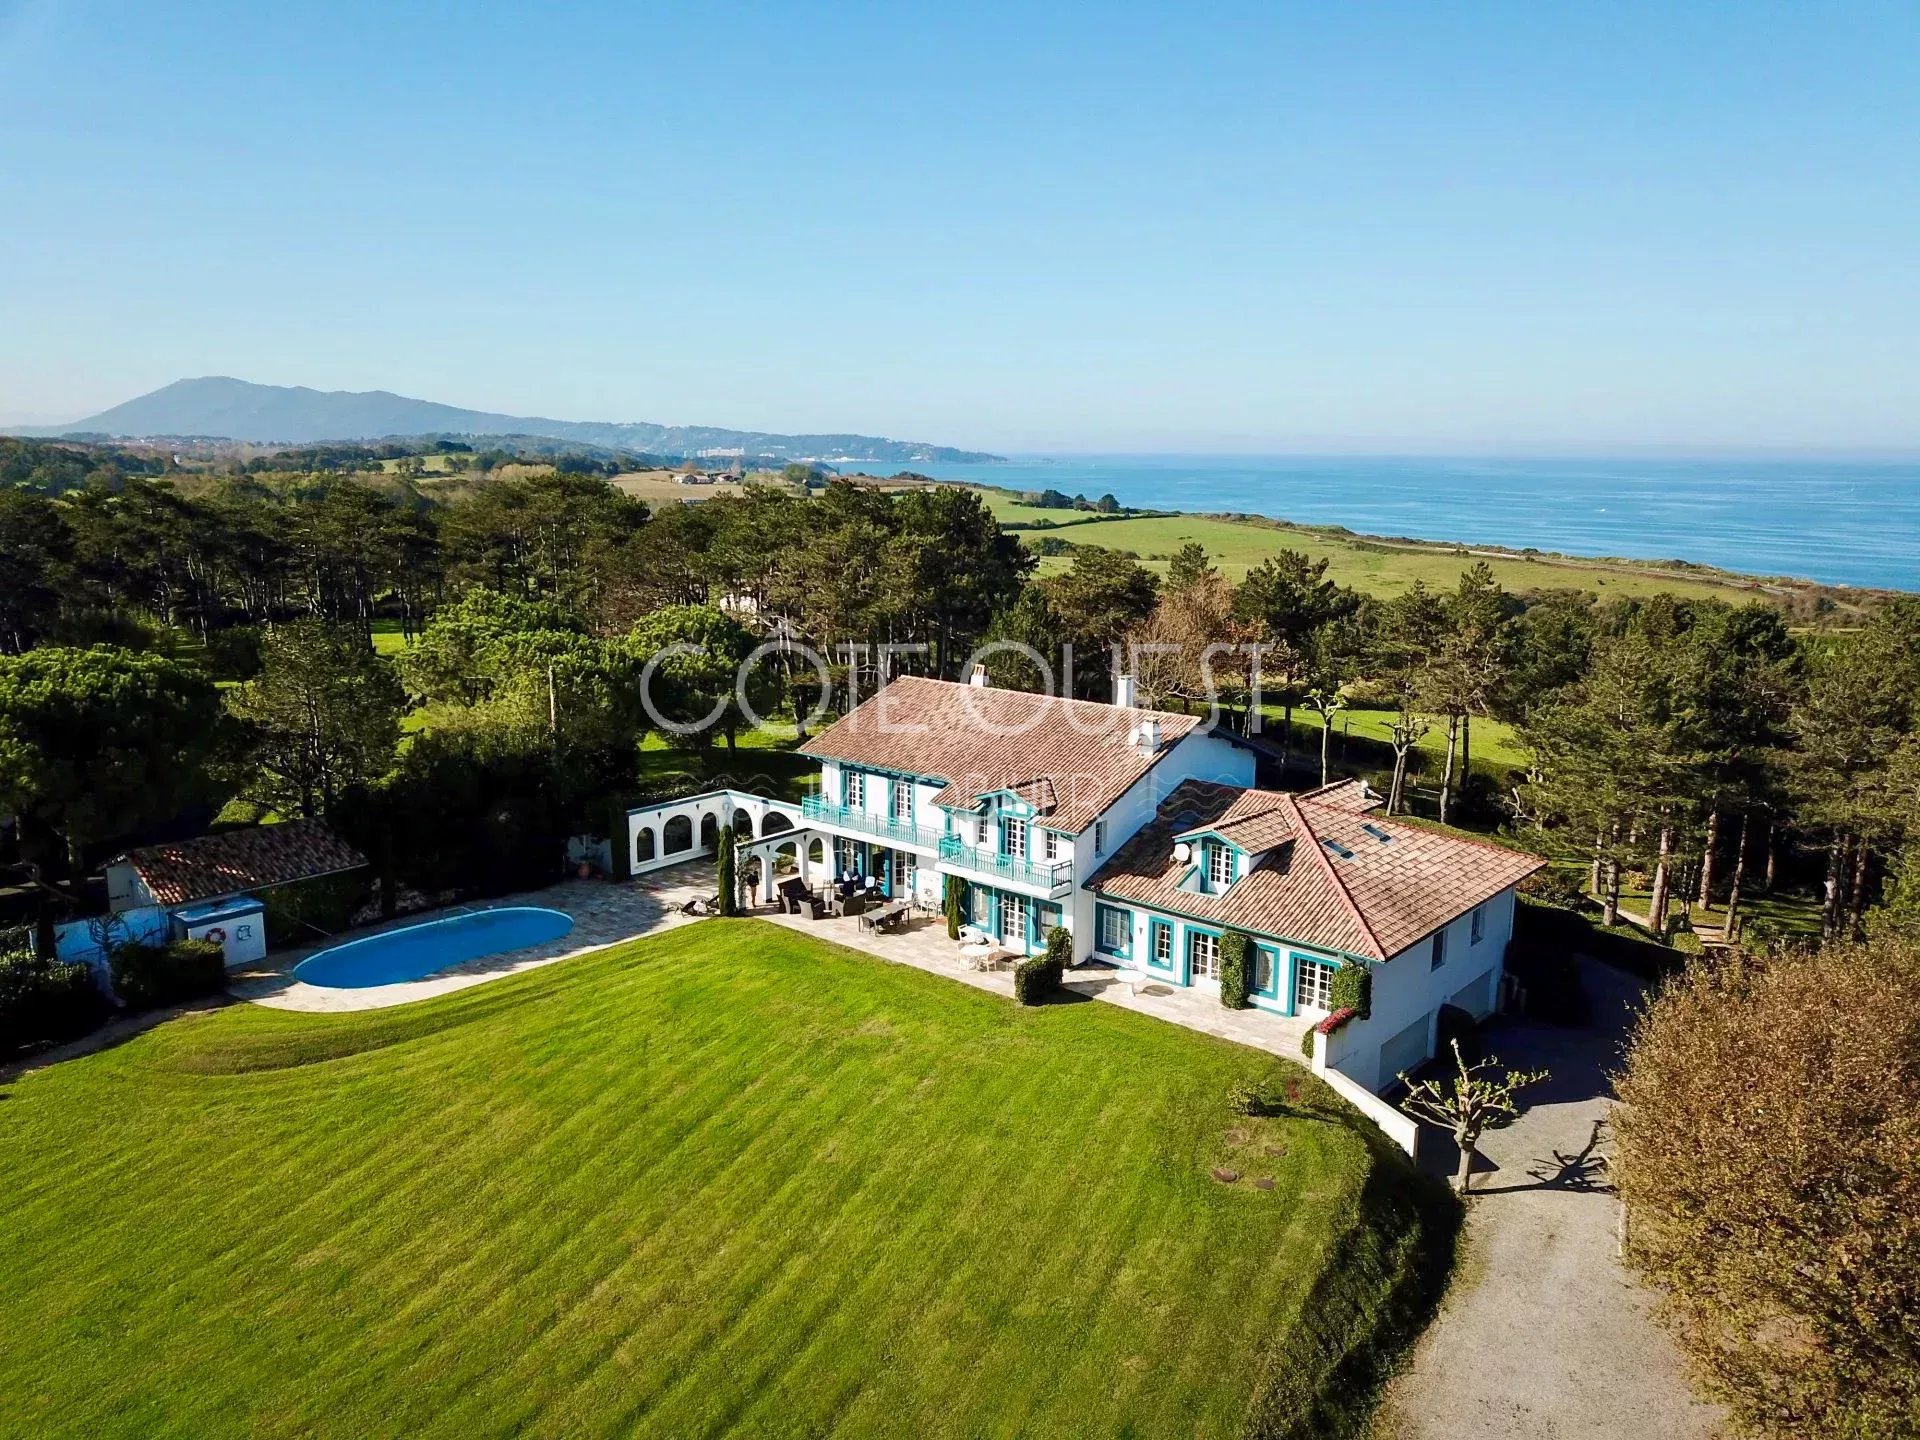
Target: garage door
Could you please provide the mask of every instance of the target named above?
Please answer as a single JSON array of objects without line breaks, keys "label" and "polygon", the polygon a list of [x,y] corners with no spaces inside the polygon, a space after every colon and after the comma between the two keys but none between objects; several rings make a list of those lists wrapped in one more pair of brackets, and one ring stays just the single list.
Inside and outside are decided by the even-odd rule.
[{"label": "garage door", "polygon": [[1492,974],[1489,970],[1454,993],[1449,1000],[1450,1004],[1471,1014],[1477,1019],[1486,1016],[1492,1008],[1490,989]]},{"label": "garage door", "polygon": [[1388,1039],[1381,1047],[1379,1081],[1382,1086],[1392,1083],[1399,1073],[1413,1070],[1428,1058],[1428,1041],[1430,1017],[1423,1017]]}]

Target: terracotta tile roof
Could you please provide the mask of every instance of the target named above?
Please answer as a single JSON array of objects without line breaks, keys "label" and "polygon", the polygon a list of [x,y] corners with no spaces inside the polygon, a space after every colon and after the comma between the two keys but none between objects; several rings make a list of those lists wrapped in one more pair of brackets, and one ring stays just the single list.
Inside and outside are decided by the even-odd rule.
[{"label": "terracotta tile roof", "polygon": [[[900,677],[800,748],[803,753],[816,758],[935,778],[946,782],[935,803],[952,808],[968,808],[983,794],[1009,789],[1037,805],[1049,826],[1076,833],[1086,828],[1200,722],[1199,718],[917,677]],[[1158,722],[1159,748],[1150,755],[1129,741],[1132,728],[1144,719]]]},{"label": "terracotta tile roof", "polygon": [[361,867],[369,863],[357,850],[341,841],[317,821],[296,820],[135,849],[124,856],[158,904],[173,905],[241,893]]},{"label": "terracotta tile roof", "polygon": [[1385,804],[1385,798],[1376,793],[1362,779],[1352,778],[1338,781],[1301,793],[1297,798],[1302,802],[1360,813],[1376,810]]},{"label": "terracotta tile roof", "polygon": [[[1542,860],[1495,846],[1372,816],[1353,807],[1357,796],[1347,790],[1320,798],[1186,781],[1169,794],[1156,815],[1086,883],[1104,897],[1165,909],[1310,946],[1385,960],[1538,869]],[[1178,888],[1191,864],[1174,858],[1175,835],[1219,827],[1237,813],[1243,825],[1262,824],[1273,834],[1284,821],[1289,831],[1222,895],[1209,896]]]},{"label": "terracotta tile roof", "polygon": [[[1271,849],[1296,833],[1294,813],[1285,796],[1274,792],[1249,789],[1242,791],[1218,817],[1204,822],[1198,821],[1182,830],[1179,834],[1216,833],[1249,853],[1258,854]],[[1175,812],[1174,823],[1179,824],[1181,812]]]}]

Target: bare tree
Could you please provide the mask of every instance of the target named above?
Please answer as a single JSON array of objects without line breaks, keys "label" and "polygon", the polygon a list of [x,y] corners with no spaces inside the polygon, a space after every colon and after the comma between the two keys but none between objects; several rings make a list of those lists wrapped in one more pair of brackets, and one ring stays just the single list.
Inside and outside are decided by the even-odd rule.
[{"label": "bare tree", "polygon": [[1342,690],[1337,687],[1311,689],[1304,697],[1307,705],[1321,717],[1320,772],[1320,785],[1328,784],[1330,767],[1329,747],[1335,716],[1346,708],[1347,702]]},{"label": "bare tree", "polygon": [[1456,1039],[1451,1043],[1457,1072],[1448,1078],[1410,1081],[1403,1072],[1399,1078],[1409,1091],[1401,1106],[1419,1118],[1449,1129],[1461,1153],[1455,1184],[1461,1196],[1468,1194],[1472,1165],[1480,1136],[1486,1129],[1506,1124],[1518,1113],[1516,1091],[1547,1078],[1548,1071],[1505,1071],[1494,1056],[1468,1065]]},{"label": "bare tree", "polygon": [[1403,695],[1399,712],[1390,727],[1390,741],[1394,754],[1394,766],[1387,804],[1387,814],[1398,815],[1404,807],[1405,780],[1409,754],[1431,730],[1430,722],[1412,711],[1408,697]]}]

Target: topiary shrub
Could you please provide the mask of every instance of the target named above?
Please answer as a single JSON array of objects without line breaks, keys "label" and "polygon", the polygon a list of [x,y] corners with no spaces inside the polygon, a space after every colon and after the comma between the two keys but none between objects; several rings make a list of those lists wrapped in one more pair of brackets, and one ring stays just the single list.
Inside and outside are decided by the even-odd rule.
[{"label": "topiary shrub", "polygon": [[1050,963],[1055,964],[1063,972],[1073,965],[1073,945],[1071,933],[1062,926],[1054,926],[1049,931],[1046,944],[1045,957]]},{"label": "topiary shrub", "polygon": [[731,820],[719,829],[716,843],[718,848],[717,881],[720,915],[734,916],[740,913],[739,888],[736,871],[735,830]]},{"label": "topiary shrub", "polygon": [[1468,1064],[1478,1063],[1483,1056],[1483,1047],[1479,1032],[1479,1025],[1471,1013],[1459,1007],[1450,1004],[1441,1006],[1437,1016],[1435,1055],[1445,1057],[1452,1053],[1452,1047],[1457,1043],[1461,1054]]},{"label": "topiary shrub", "polygon": [[163,946],[128,944],[113,947],[108,958],[114,991],[129,1010],[143,1010],[199,998],[222,990],[225,984],[224,950],[217,943],[201,940],[179,940]]},{"label": "topiary shrub", "polygon": [[966,883],[961,877],[950,874],[944,877],[943,908],[949,939],[958,941],[965,920],[965,908],[967,893]]},{"label": "topiary shrub", "polygon": [[24,1046],[70,1040],[95,1027],[105,1016],[107,1003],[86,965],[39,958],[27,950],[0,954],[0,1057]]},{"label": "topiary shrub", "polygon": [[1316,1030],[1310,1026],[1301,1037],[1301,1051],[1304,1058],[1310,1061],[1314,1058],[1316,1039]]},{"label": "topiary shrub", "polygon": [[1219,945],[1220,1003],[1226,1009],[1244,1009],[1250,1007],[1252,946],[1248,936],[1236,930],[1227,930],[1222,934]]},{"label": "topiary shrub", "polygon": [[1046,953],[1021,961],[1014,969],[1014,995],[1019,1003],[1027,1005],[1036,1004],[1059,991],[1065,964],[1063,958],[1071,959],[1071,936],[1062,927],[1055,927],[1049,932]]},{"label": "topiary shrub", "polygon": [[1336,970],[1330,982],[1331,1011],[1352,1010],[1356,1018],[1364,1020],[1370,1017],[1371,981],[1371,970],[1363,963],[1348,961]]}]

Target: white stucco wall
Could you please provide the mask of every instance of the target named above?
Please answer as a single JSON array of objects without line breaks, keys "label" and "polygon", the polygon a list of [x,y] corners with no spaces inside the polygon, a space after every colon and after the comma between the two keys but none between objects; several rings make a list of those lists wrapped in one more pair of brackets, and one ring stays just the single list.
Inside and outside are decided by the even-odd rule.
[{"label": "white stucco wall", "polygon": [[[1515,906],[1514,891],[1509,889],[1485,902],[1482,936],[1478,944],[1470,943],[1471,916],[1463,914],[1448,925],[1445,960],[1438,970],[1431,967],[1431,937],[1426,937],[1386,962],[1372,965],[1371,1013],[1367,1019],[1350,1021],[1326,1039],[1326,1062],[1366,1088],[1376,1092],[1395,1083],[1393,1067],[1382,1064],[1382,1048],[1423,1022],[1426,1036],[1421,1058],[1432,1055],[1439,1008],[1453,1002],[1479,1019],[1491,1014],[1503,969],[1505,952],[1512,934]],[[1461,994],[1471,984],[1472,995]]]},{"label": "white stucco wall", "polygon": [[[1074,840],[1075,887],[1064,907],[1075,939],[1075,961],[1084,960],[1095,951],[1094,894],[1083,887],[1088,878],[1154,817],[1159,805],[1183,780],[1196,779],[1249,788],[1255,781],[1255,757],[1250,750],[1212,733],[1191,732],[1181,738],[1104,813],[1104,849],[1095,853],[1095,827],[1090,826]],[[1144,921],[1136,918],[1137,925],[1144,931]]]},{"label": "white stucco wall", "polygon": [[[702,841],[703,822],[711,818],[715,831],[737,815],[751,822],[754,839],[764,835],[768,816],[779,813],[788,823],[788,829],[801,825],[798,806],[737,790],[717,790],[628,810],[626,842],[631,874],[637,875],[714,853],[714,847]],[[691,845],[669,852],[666,847],[667,827],[674,819],[683,817],[689,822]],[[651,843],[651,854],[645,854],[644,835]]]}]

